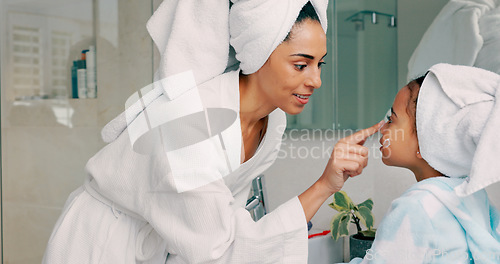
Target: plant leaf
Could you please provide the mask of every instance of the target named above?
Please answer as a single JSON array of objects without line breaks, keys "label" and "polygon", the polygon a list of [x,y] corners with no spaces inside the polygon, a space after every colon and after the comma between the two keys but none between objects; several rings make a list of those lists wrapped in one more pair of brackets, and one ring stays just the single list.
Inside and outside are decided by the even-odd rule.
[{"label": "plant leaf", "polygon": [[351,218],[351,214],[347,213],[346,214],[344,217],[343,216],[340,222],[339,234],[342,236],[347,236],[349,233],[348,226],[350,222]]},{"label": "plant leaf", "polygon": [[330,207],[339,212],[347,211],[344,209],[346,208],[342,208],[338,206],[333,203],[328,204]]},{"label": "plant leaf", "polygon": [[372,210],[373,206],[373,200],[370,198],[361,203],[356,206],[361,207],[363,206],[366,207],[370,210]]},{"label": "plant leaf", "polygon": [[375,237],[376,231],[376,229],[370,229],[368,230],[360,231],[359,233],[363,234],[363,236],[368,237]]},{"label": "plant leaf", "polygon": [[341,209],[343,211],[351,211],[354,207],[354,205],[352,201],[348,195],[343,191],[339,191],[334,194],[333,201],[333,205],[337,208],[331,207],[338,211],[341,211],[338,209]]},{"label": "plant leaf", "polygon": [[374,217],[370,209],[364,206],[360,206],[358,211],[354,211],[354,213],[360,220],[363,225],[369,230],[373,227],[374,221]]},{"label": "plant leaf", "polygon": [[351,219],[351,217],[350,212],[349,212],[343,211],[345,212],[340,212],[333,217],[330,224],[331,228],[330,227],[332,237],[334,240],[338,240],[338,238],[349,235],[348,234],[348,226]]}]

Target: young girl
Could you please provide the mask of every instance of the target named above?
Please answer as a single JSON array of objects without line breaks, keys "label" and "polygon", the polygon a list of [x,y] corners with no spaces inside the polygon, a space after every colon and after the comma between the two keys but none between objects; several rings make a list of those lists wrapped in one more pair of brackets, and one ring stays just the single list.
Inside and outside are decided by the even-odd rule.
[{"label": "young girl", "polygon": [[500,75],[477,68],[444,64],[438,64],[433,66],[425,76],[412,81],[398,92],[386,124],[381,129],[382,136],[380,140],[384,165],[408,168],[413,172],[417,182],[400,197],[393,202],[389,211],[379,226],[373,246],[367,252],[364,259],[356,258],[350,263],[500,263],[500,236],[499,213],[489,202],[487,194],[483,188],[500,180],[499,157],[500,153],[499,142],[493,134],[499,130],[500,107],[494,103],[500,94]]}]

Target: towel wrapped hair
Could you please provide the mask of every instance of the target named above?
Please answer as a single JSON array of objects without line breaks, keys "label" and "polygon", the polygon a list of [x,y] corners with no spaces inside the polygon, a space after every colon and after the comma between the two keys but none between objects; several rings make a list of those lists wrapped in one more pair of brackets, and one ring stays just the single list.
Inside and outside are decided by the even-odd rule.
[{"label": "towel wrapped hair", "polygon": [[236,52],[236,58],[240,63],[240,67],[244,74],[252,74],[262,67],[276,47],[285,39],[292,28],[303,6],[310,1],[319,18],[322,27],[325,32],[327,31],[327,16],[326,12],[328,1],[324,0],[243,0],[235,1],[233,0],[234,4],[231,9],[230,14],[230,42]]},{"label": "towel wrapped hair", "polygon": [[[161,56],[157,79],[165,78],[169,76],[191,70],[195,76],[197,85],[222,73],[235,62],[234,55],[240,63],[240,67],[245,74],[251,74],[259,69],[278,45],[284,40],[292,28],[301,10],[307,2],[311,2],[317,14],[325,33],[327,29],[327,18],[326,11],[329,0],[232,0],[233,4],[230,9],[229,0],[169,0],[162,3],[147,23],[147,28],[159,51]],[[230,54],[230,42],[236,53]]]},{"label": "towel wrapped hair", "polygon": [[452,65],[442,63],[431,67],[421,86],[418,97],[416,116],[416,125],[420,152],[423,158],[436,170],[449,177],[466,177],[466,181],[454,189],[459,196],[466,196],[486,187],[500,180],[500,142],[498,135],[500,128],[500,75],[483,69],[467,66]]}]

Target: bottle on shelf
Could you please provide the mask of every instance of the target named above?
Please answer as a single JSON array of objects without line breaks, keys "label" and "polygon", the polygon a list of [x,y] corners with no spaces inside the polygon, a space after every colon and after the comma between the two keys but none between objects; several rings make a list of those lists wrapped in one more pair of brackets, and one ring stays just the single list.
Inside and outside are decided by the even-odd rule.
[{"label": "bottle on shelf", "polygon": [[78,63],[77,70],[77,80],[78,94],[78,98],[82,99],[87,98],[87,79],[86,58],[86,54],[89,50],[83,50],[81,54],[81,59],[76,62]]},{"label": "bottle on shelf", "polygon": [[78,98],[82,99],[87,98],[96,98],[97,96],[96,66],[96,51],[94,45],[90,45],[88,49],[83,49],[78,60],[73,61],[73,65],[71,69],[72,91],[72,98]]},{"label": "bottle on shelf", "polygon": [[96,98],[97,94],[96,83],[96,66],[95,68],[96,60],[95,62],[96,54],[95,48],[92,44],[89,48],[88,52],[86,52],[86,78],[87,98]]},{"label": "bottle on shelf", "polygon": [[73,63],[71,70],[71,87],[72,85],[71,94],[71,98],[78,98],[78,80],[77,76],[78,64],[78,60],[74,60]]}]

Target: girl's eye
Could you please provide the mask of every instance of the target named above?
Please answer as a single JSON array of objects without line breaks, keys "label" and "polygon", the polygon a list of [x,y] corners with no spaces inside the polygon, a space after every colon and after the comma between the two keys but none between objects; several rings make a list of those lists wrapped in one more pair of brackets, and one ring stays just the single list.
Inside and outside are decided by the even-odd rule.
[{"label": "girl's eye", "polygon": [[387,123],[392,123],[392,120],[390,115],[388,115],[386,116],[387,120]]},{"label": "girl's eye", "polygon": [[322,65],[326,64],[326,62],[319,62],[318,64],[318,68],[321,68]]},{"label": "girl's eye", "polygon": [[301,70],[302,70],[308,65],[302,64],[295,64],[296,69]]}]

